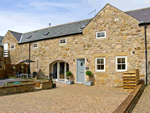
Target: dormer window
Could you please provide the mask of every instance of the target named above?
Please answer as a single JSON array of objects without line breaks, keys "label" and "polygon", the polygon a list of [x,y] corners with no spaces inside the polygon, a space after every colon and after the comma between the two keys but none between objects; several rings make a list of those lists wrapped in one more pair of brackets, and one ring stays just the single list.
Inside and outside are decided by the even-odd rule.
[{"label": "dormer window", "polygon": [[13,49],[15,49],[15,45],[13,43],[10,48]]},{"label": "dormer window", "polygon": [[30,36],[25,39],[29,39],[33,36],[31,34]]},{"label": "dormer window", "polygon": [[46,36],[51,32],[48,32],[43,35]]},{"label": "dormer window", "polygon": [[66,38],[62,38],[64,39],[60,39],[59,42],[60,45],[65,44],[66,44]]},{"label": "dormer window", "polygon": [[96,39],[106,38],[106,31],[98,31],[100,32],[96,32]]},{"label": "dormer window", "polygon": [[38,48],[38,44],[37,43],[33,43],[33,48]]}]

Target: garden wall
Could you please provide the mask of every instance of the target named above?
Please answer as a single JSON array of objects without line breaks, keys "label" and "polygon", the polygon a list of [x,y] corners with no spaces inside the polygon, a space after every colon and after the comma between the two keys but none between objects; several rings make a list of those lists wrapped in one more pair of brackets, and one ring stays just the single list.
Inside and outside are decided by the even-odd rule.
[{"label": "garden wall", "polygon": [[35,90],[35,83],[29,83],[25,84],[21,84],[6,86],[0,86],[0,96],[5,95],[17,93],[30,92]]},{"label": "garden wall", "polygon": [[0,72],[0,79],[2,79],[6,77],[6,75],[5,70],[1,69]]},{"label": "garden wall", "polygon": [[140,98],[140,97],[142,94],[145,88],[145,84],[143,80],[141,80],[139,84],[137,86],[129,95],[118,107],[113,113],[132,113],[132,111],[134,108],[136,104]]},{"label": "garden wall", "polygon": [[40,88],[43,89],[51,89],[52,87],[52,82],[48,81],[44,81],[46,82],[41,82],[40,84]]}]

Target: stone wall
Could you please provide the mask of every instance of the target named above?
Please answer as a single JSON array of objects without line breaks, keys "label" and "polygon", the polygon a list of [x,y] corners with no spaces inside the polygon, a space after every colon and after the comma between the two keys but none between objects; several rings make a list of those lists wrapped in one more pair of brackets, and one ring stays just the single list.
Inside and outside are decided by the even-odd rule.
[{"label": "stone wall", "polygon": [[20,84],[16,85],[4,86],[0,86],[0,96],[5,95],[17,93],[20,93],[34,91],[35,89],[35,83],[30,83],[26,84]]},{"label": "stone wall", "polygon": [[44,82],[40,82],[40,88],[43,89],[51,89],[52,87],[52,82],[48,81]]},{"label": "stone wall", "polygon": [[[116,8],[108,4],[96,15],[96,16],[83,30],[83,34],[74,35],[52,39],[47,40],[37,41],[39,47],[35,49],[32,48],[32,42],[31,45],[31,60],[36,61],[35,63],[31,63],[31,71],[41,71],[44,75],[48,76],[51,71],[50,64],[57,60],[61,60],[69,63],[69,67],[71,72],[73,73],[75,82],[76,82],[76,58],[86,58],[86,67],[89,67],[89,70],[94,74],[95,80],[95,84],[112,85],[118,85],[122,84],[122,72],[116,72],[115,67],[115,56],[127,56],[127,70],[140,69],[140,75],[145,75],[145,63],[144,48],[145,50],[144,43],[144,27],[138,27],[139,21],[130,16]],[[29,51],[29,43],[18,45],[16,41],[8,31],[2,43],[6,42],[11,43],[15,43],[15,49],[10,51],[11,62],[16,63],[21,60],[27,59]],[[95,57],[105,57],[106,63],[105,68],[106,66],[106,72],[95,72]],[[106,38],[100,39],[96,39],[96,31],[106,31]],[[59,45],[59,38],[67,38],[67,44]],[[39,60],[39,69],[37,69],[37,65],[37,60]],[[150,60],[150,57],[147,58]]]},{"label": "stone wall", "polygon": [[6,75],[6,71],[4,69],[0,69],[0,79],[6,78],[7,76]]}]

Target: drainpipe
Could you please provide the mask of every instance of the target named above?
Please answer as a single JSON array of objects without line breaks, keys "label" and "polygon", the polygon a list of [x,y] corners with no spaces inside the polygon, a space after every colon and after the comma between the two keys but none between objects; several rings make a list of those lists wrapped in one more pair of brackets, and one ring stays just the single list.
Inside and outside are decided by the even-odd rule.
[{"label": "drainpipe", "polygon": [[144,24],[145,36],[145,58],[146,64],[145,62],[146,74],[145,78],[146,80],[146,87],[148,84],[148,80],[147,82],[148,78],[147,80],[148,77],[147,72],[147,32],[146,31],[147,25],[150,25],[150,22],[142,22],[138,24],[140,25],[138,26],[143,26]]},{"label": "drainpipe", "polygon": [[29,43],[29,63],[28,72],[28,76],[30,73],[30,49],[31,43]]},{"label": "drainpipe", "polygon": [[147,36],[146,31],[147,25],[146,22],[144,27],[145,31],[145,54],[146,64],[145,68],[146,66],[146,87],[148,85],[147,80]]}]

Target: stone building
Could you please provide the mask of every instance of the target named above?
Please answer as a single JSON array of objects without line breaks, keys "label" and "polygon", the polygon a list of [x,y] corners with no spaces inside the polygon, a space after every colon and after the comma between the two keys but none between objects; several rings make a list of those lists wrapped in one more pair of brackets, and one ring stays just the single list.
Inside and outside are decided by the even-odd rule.
[{"label": "stone building", "polygon": [[[31,51],[30,55],[32,60],[36,62],[31,63],[31,72],[37,71],[41,76],[46,77],[53,73],[53,79],[60,81],[65,81],[67,77],[66,78],[66,73],[69,69],[73,74],[73,79],[75,83],[84,83],[87,79],[85,72],[88,70],[92,72],[93,74],[92,80],[98,85],[112,85],[110,86],[122,85],[122,76],[123,72],[128,70],[139,69],[140,73],[140,76],[145,76],[145,60],[144,27],[139,25],[140,21],[149,22],[150,18],[148,17],[150,10],[150,8],[136,10],[124,12],[109,4],[106,4],[105,7],[100,10],[94,18],[79,21],[46,28],[25,33],[20,33],[9,30],[8,31],[2,41],[4,51],[8,49],[8,57],[10,58],[9,62],[13,64],[17,64],[21,61],[29,58],[29,46]],[[150,47],[149,40],[150,40],[149,35],[150,27],[147,26],[148,51],[149,51]],[[148,61],[150,61],[150,57],[149,52],[148,53]]]}]

